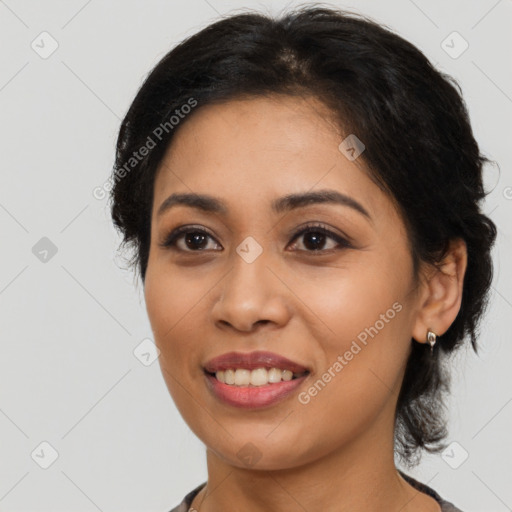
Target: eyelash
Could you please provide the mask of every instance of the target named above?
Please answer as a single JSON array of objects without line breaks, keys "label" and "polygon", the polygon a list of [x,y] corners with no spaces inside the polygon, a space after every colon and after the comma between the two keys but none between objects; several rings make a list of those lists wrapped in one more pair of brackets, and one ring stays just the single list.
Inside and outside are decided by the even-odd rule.
[{"label": "eyelash", "polygon": [[[319,255],[332,253],[334,251],[354,247],[347,240],[332,231],[322,224],[309,224],[294,234],[290,242],[292,242],[304,235],[310,233],[320,233],[334,240],[339,245],[337,247],[329,249],[311,250],[300,250],[301,252],[305,252]],[[183,234],[192,233],[198,233],[203,234],[213,239],[215,238],[210,233],[203,229],[192,226],[182,226],[169,233],[159,245],[164,248],[166,248],[187,253],[200,253],[205,251],[201,249],[197,250],[183,250],[176,247],[176,242]]]}]

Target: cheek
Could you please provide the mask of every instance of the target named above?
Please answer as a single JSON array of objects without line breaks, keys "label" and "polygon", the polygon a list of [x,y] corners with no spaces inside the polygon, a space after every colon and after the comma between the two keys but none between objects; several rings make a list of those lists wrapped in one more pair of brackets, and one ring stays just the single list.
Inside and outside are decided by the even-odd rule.
[{"label": "cheek", "polygon": [[203,374],[198,365],[202,357],[198,335],[198,318],[205,312],[200,312],[202,298],[208,290],[203,281],[183,277],[183,272],[171,272],[167,269],[158,271],[155,267],[148,266],[145,290],[145,299],[148,317],[153,331],[155,344],[160,351],[159,360],[160,369],[170,395],[180,413],[193,431],[197,434],[196,427],[207,422],[208,418],[200,416],[201,408],[197,406],[199,398],[198,386],[202,385]]},{"label": "cheek", "polygon": [[317,339],[319,356],[322,362],[315,375],[297,398],[297,405],[294,409],[294,421],[296,425],[310,425],[312,428],[285,428],[280,432],[275,431],[276,437],[285,446],[297,444],[304,447],[303,461],[312,460],[321,454],[327,454],[336,446],[341,446],[372,426],[377,418],[387,417],[387,425],[393,425],[394,404],[398,394],[410,345],[403,333],[407,330],[408,320],[405,305],[398,301],[399,291],[374,282],[370,289],[363,286],[366,281],[359,276],[352,284],[349,278],[341,281],[343,291],[332,289],[326,294],[310,289],[308,303],[329,327],[328,333]]},{"label": "cheek", "polygon": [[[410,345],[409,339],[406,333],[409,321],[404,305],[385,289],[375,290],[377,298],[366,300],[364,295],[347,294],[328,301],[319,309],[321,318],[329,327],[329,333],[318,340],[322,355],[322,364],[318,369],[318,377],[321,381],[317,387],[324,407],[326,403],[339,404],[338,411],[353,410],[364,404],[364,408],[370,410],[386,400],[389,393],[396,391],[396,386],[400,383],[402,371],[407,358]],[[317,392],[311,389],[312,394]]]},{"label": "cheek", "polygon": [[193,361],[198,361],[195,352],[199,350],[199,345],[197,341],[197,327],[200,309],[202,300],[208,292],[208,288],[203,280],[187,278],[185,273],[179,271],[171,272],[167,269],[161,272],[155,267],[148,267],[145,290],[145,299],[147,312],[157,346],[160,350],[160,363],[175,374],[184,373]]},{"label": "cheek", "polygon": [[[410,348],[410,320],[407,298],[411,268],[407,253],[394,250],[387,253],[383,250],[356,254],[343,268],[333,269],[312,279],[304,276],[296,281],[296,286],[303,286],[298,294],[307,298],[306,304],[317,315],[308,322],[308,329],[313,325],[319,325],[313,337],[317,339],[322,359],[321,374],[331,368],[336,375],[328,385],[334,394],[327,401],[345,402],[347,389],[356,401],[355,407],[364,400],[369,407],[372,402],[376,407],[379,400],[385,400],[387,394],[398,386]],[[339,386],[341,391],[334,391]]]},{"label": "cheek", "polygon": [[187,278],[187,273],[180,270],[155,258],[154,262],[149,262],[146,275],[146,280],[144,293],[147,312],[155,335],[162,339],[174,325],[178,326],[188,315],[193,314],[193,307],[206,291],[198,280]]},{"label": "cheek", "polygon": [[390,251],[386,255],[385,248],[380,251],[354,252],[342,261],[342,265],[326,267],[315,271],[304,269],[293,281],[294,290],[316,316],[316,323],[323,323],[329,336],[335,346],[341,342],[356,338],[360,334],[377,323],[377,331],[390,332],[389,325],[401,323],[397,309],[402,309],[410,286],[409,263],[407,258]]}]

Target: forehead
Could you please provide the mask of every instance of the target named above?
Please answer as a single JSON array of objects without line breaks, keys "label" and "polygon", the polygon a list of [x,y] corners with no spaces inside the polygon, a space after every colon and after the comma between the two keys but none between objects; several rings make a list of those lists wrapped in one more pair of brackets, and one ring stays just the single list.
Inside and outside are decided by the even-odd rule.
[{"label": "forehead", "polygon": [[159,167],[155,182],[154,201],[157,208],[170,193],[207,193],[225,198],[228,204],[248,206],[263,202],[270,204],[275,197],[320,188],[329,188],[352,196],[372,210],[378,201],[389,201],[369,177],[361,158],[351,162],[338,147],[345,137],[334,121],[331,112],[319,101],[314,98],[276,96],[237,100],[200,107],[179,128]]}]

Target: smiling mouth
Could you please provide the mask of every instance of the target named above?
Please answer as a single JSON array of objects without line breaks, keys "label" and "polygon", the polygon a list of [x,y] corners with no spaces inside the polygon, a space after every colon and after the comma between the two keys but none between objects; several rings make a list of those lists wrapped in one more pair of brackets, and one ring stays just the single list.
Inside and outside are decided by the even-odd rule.
[{"label": "smiling mouth", "polygon": [[236,387],[258,387],[275,384],[282,382],[290,381],[308,375],[309,371],[294,373],[289,370],[282,370],[278,368],[268,368],[262,367],[251,370],[241,368],[222,370],[215,372],[209,372],[205,370],[206,374],[217,379],[220,383]]}]

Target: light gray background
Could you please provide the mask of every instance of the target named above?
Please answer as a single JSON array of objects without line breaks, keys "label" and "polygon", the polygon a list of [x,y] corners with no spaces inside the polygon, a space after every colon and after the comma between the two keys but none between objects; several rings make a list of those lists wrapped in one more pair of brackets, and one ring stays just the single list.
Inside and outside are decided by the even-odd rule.
[{"label": "light gray background", "polygon": [[[144,77],[165,53],[180,40],[234,9],[261,8],[274,13],[297,2],[205,0],[169,1],[84,0],[39,2],[0,0],[0,134],[1,162],[0,213],[1,242],[0,291],[0,511],[168,511],[206,477],[204,447],[185,425],[168,394],[157,361],[146,367],[132,353],[144,338],[152,338],[141,287],[134,287],[132,275],[120,269],[115,254],[119,240],[112,226],[105,200],[93,198],[93,189],[106,183],[113,163],[114,145],[119,124]],[[450,441],[457,442],[446,456],[426,456],[413,474],[466,512],[512,510],[512,448],[510,438],[512,418],[511,345],[509,322],[512,313],[511,260],[512,173],[510,156],[512,97],[510,55],[512,47],[512,1],[355,0],[351,3],[334,2],[330,4],[354,9],[382,21],[423,50],[436,65],[459,80],[469,108],[475,135],[486,155],[500,163],[486,168],[486,186],[492,190],[484,207],[501,231],[494,254],[496,269],[490,310],[482,326],[480,358],[469,351],[458,355],[454,363],[453,396],[450,403]],[[469,48],[455,60],[440,45],[455,30],[469,43]],[[33,247],[45,236],[58,248],[55,255],[34,254]],[[50,40],[39,35],[46,30],[60,46],[45,60],[30,45],[50,49]],[[52,460],[46,441],[58,452],[58,459],[47,469],[39,467]],[[470,455],[462,464],[464,450]],[[460,42],[447,43],[457,49]]]}]

